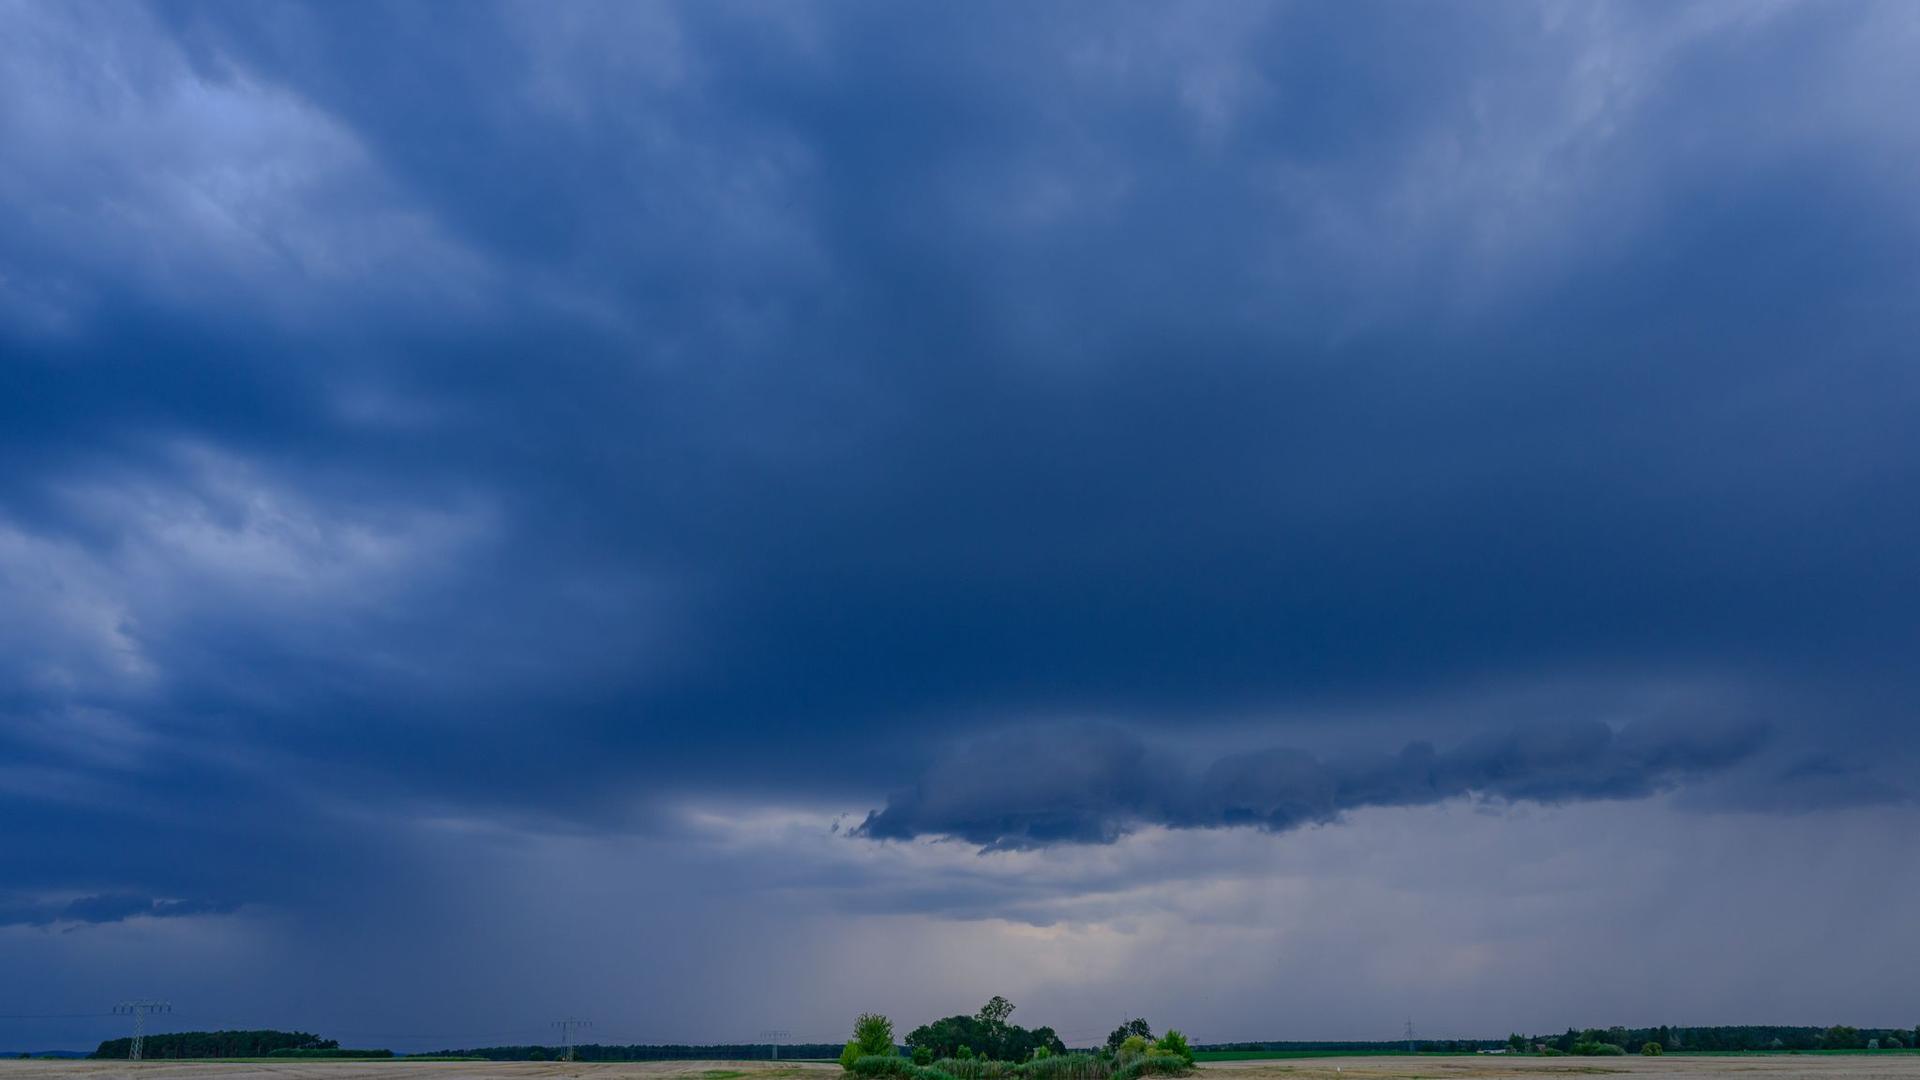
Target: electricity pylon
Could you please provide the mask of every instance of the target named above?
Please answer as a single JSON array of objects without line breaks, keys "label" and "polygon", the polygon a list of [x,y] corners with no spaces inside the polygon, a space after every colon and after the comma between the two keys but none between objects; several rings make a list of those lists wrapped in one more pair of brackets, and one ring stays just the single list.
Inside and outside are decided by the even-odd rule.
[{"label": "electricity pylon", "polygon": [[590,1028],[592,1024],[591,1020],[571,1019],[554,1020],[553,1026],[562,1030],[565,1049],[565,1060],[570,1062],[574,1060],[574,1032],[578,1029]]},{"label": "electricity pylon", "polygon": [[761,1037],[770,1044],[772,1053],[772,1060],[778,1061],[778,1048],[782,1041],[791,1037],[790,1031],[775,1029],[761,1031]]},{"label": "electricity pylon", "polygon": [[160,1013],[169,1013],[172,1009],[170,1003],[152,1000],[135,1000],[116,1004],[113,1010],[115,1014],[128,1015],[132,1017],[133,1028],[129,1052],[129,1060],[143,1060],[145,1019],[149,1014]]}]

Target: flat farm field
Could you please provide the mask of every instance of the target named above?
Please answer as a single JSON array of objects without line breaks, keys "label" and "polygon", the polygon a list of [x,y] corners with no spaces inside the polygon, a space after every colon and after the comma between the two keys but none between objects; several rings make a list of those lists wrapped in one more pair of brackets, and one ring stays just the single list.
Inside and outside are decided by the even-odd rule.
[{"label": "flat farm field", "polygon": [[1413,1057],[1372,1055],[1283,1060],[1258,1060],[1206,1063],[1200,1066],[1200,1080],[1350,1080],[1580,1080],[1586,1077],[1616,1076],[1624,1080],[1785,1080],[1803,1077],[1819,1080],[1920,1080],[1920,1054],[1878,1054],[1792,1055],[1785,1054],[1637,1056],[1598,1058],[1474,1055]]},{"label": "flat farm field", "polygon": [[[1614,1076],[1628,1080],[1920,1080],[1920,1054],[1808,1055],[1759,1055],[1566,1058],[1483,1056],[1364,1056],[1203,1063],[1196,1080],[1570,1080]],[[835,1080],[843,1074],[836,1064],[706,1061],[620,1063],[400,1061],[158,1061],[144,1062],[0,1060],[0,1080],[571,1080]]]},{"label": "flat farm field", "polygon": [[0,1060],[0,1080],[562,1080],[567,1077],[582,1080],[835,1080],[844,1074],[838,1065],[791,1062],[681,1061],[611,1063],[367,1060],[303,1060],[269,1061],[250,1059],[225,1061],[108,1061]]}]

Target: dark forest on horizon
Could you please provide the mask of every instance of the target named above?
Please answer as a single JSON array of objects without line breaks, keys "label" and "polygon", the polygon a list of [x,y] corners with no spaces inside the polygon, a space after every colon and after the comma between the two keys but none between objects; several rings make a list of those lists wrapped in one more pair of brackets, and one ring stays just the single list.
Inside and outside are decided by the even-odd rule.
[{"label": "dark forest on horizon", "polygon": [[[1577,1045],[1615,1045],[1633,1053],[1652,1042],[1668,1053],[1888,1051],[1920,1047],[1920,1024],[1913,1028],[1877,1028],[1842,1026],[1730,1025],[1697,1027],[1665,1026],[1568,1029],[1564,1032],[1529,1037],[1516,1034],[1503,1039],[1412,1039],[1415,1053],[1469,1053],[1487,1051],[1576,1053]],[[147,1034],[142,1057],[162,1060],[257,1057],[319,1051],[341,1053],[338,1042],[309,1033],[261,1030]],[[773,1058],[775,1047],[765,1042],[714,1044],[584,1044],[573,1047],[574,1058],[584,1061],[749,1060]],[[1274,1040],[1194,1044],[1199,1053],[1406,1053],[1410,1040]],[[565,1055],[565,1047],[530,1044],[450,1049],[404,1056],[454,1056],[496,1060],[552,1060]],[[840,1043],[791,1043],[778,1046],[778,1058],[796,1060],[831,1060],[841,1053]],[[124,1059],[129,1055],[130,1038],[105,1039],[91,1055],[95,1059]],[[356,1053],[385,1054],[382,1049]]]}]

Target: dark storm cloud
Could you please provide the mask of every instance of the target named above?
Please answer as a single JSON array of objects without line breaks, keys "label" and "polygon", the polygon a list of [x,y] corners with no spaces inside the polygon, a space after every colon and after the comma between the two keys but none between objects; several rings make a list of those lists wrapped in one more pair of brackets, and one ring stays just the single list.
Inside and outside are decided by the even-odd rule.
[{"label": "dark storm cloud", "polygon": [[[1465,795],[1529,803],[1676,793],[1675,804],[1787,811],[1909,802],[1920,600],[1920,380],[1908,358],[1920,320],[1913,127],[1883,105],[1920,93],[1901,7],[1611,5],[1566,11],[1366,5],[1048,7],[492,5],[445,16],[403,6],[185,4],[13,6],[0,43],[0,729],[0,862],[22,895],[199,897],[299,913],[426,908],[401,832],[414,825],[576,837],[669,830],[688,799],[869,808],[869,836],[953,835],[996,847],[1106,840],[1136,824],[1289,826]],[[1056,717],[1111,717],[1131,734],[1040,734],[1033,760],[994,759],[970,734]],[[1567,681],[1583,688],[1528,708],[1495,708],[1504,688]],[[1689,712],[1656,700],[1664,686],[1705,686],[1725,703]]]},{"label": "dark storm cloud", "polygon": [[1693,777],[1722,770],[1751,756],[1764,743],[1765,731],[1751,726],[1657,732],[1635,726],[1618,733],[1598,722],[1534,727],[1475,737],[1444,753],[1427,742],[1412,742],[1394,754],[1358,754],[1324,759],[1304,750],[1279,748],[1225,755],[1195,773],[1127,731],[1104,726],[1033,730],[986,739],[950,755],[855,828],[855,835],[879,839],[908,839],[925,835],[953,837],[992,850],[1066,843],[1110,843],[1143,824],[1183,828],[1254,827],[1274,832],[1336,822],[1347,812],[1367,807],[1418,806],[1469,796],[1504,802],[1558,803],[1590,800],[1642,798]]}]

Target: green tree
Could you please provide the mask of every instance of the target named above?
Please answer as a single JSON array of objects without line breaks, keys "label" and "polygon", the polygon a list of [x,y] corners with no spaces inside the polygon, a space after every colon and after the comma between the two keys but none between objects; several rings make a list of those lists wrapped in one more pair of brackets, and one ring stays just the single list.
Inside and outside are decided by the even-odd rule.
[{"label": "green tree", "polygon": [[1135,1018],[1116,1028],[1107,1038],[1105,1046],[1109,1052],[1118,1052],[1123,1044],[1129,1037],[1138,1036],[1144,1041],[1151,1041],[1153,1036],[1150,1026],[1144,1018]]},{"label": "green tree", "polygon": [[1008,1038],[1013,1030],[1007,1020],[1016,1007],[1002,996],[994,995],[974,1016],[986,1044],[983,1048],[988,1058],[1017,1061],[1026,1056],[1030,1048],[1016,1043],[1023,1041]]},{"label": "green tree", "polygon": [[932,1051],[928,1046],[920,1045],[913,1048],[911,1054],[911,1059],[915,1065],[923,1067],[931,1065],[934,1059]]},{"label": "green tree", "polygon": [[1662,1055],[1664,1051],[1662,1045],[1656,1041],[1647,1041],[1642,1045],[1641,1050],[1642,1055],[1647,1056],[1658,1056]]},{"label": "green tree", "polygon": [[859,1056],[876,1055],[893,1055],[897,1053],[894,1043],[893,1028],[890,1020],[881,1014],[864,1013],[856,1018],[852,1043],[859,1049]]},{"label": "green tree", "polygon": [[1518,1053],[1524,1052],[1527,1046],[1525,1038],[1517,1033],[1511,1033],[1507,1040],[1507,1046],[1510,1051]]},{"label": "green tree", "polygon": [[859,1045],[856,1041],[849,1041],[839,1056],[839,1062],[844,1071],[852,1071],[857,1060],[862,1056]]}]

